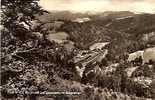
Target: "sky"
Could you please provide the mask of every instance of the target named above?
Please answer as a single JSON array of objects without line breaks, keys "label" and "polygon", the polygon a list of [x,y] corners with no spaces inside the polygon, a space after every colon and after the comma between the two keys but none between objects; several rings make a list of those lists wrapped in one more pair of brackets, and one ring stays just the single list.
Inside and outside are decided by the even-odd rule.
[{"label": "sky", "polygon": [[96,12],[113,11],[131,11],[137,13],[143,12],[150,13],[155,13],[155,0],[40,0],[39,4],[46,10],[51,11],[64,11],[81,12],[81,13],[88,12]]}]

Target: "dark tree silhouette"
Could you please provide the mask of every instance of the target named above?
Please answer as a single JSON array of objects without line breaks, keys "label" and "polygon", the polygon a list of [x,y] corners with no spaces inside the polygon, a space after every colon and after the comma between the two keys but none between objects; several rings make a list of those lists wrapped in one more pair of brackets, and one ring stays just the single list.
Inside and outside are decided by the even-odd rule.
[{"label": "dark tree silhouette", "polygon": [[15,36],[21,39],[23,39],[28,36],[28,32],[29,34],[31,30],[31,21],[35,18],[35,14],[43,14],[44,10],[42,9],[41,8],[38,4],[38,1],[40,0],[2,0],[1,2],[2,8],[1,6],[2,12],[2,21],[1,21],[4,28],[5,28],[10,32],[8,33],[12,36]]}]

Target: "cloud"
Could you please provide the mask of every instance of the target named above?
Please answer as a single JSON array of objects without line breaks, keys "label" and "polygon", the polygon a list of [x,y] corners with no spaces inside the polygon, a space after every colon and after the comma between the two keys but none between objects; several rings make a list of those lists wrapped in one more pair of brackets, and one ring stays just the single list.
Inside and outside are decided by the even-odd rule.
[{"label": "cloud", "polygon": [[85,12],[89,11],[94,12],[113,11],[127,11],[138,12],[142,12],[155,13],[155,0],[41,0],[39,3],[43,8],[50,11],[55,10],[61,11],[66,10],[76,12]]}]

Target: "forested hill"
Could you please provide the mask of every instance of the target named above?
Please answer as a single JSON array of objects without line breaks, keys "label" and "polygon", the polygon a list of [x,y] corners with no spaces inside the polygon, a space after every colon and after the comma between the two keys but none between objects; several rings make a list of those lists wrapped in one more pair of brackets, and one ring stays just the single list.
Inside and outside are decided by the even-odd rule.
[{"label": "forested hill", "polygon": [[[59,100],[102,100],[154,100],[155,96],[154,82],[155,60],[155,14],[146,14],[148,13],[137,14],[127,11],[123,11],[117,12],[109,11],[102,13],[93,14],[87,13],[72,13],[67,11],[61,12],[35,13],[31,8],[35,7],[30,4],[38,4],[32,0],[32,3],[16,0],[19,2],[14,2],[7,0],[6,1],[4,10],[7,17],[3,16],[2,40],[1,58],[1,62],[2,69],[1,73],[2,83],[2,97],[4,100],[22,98],[37,100],[35,99],[44,100],[46,99]],[[77,92],[82,94],[72,95],[61,94],[55,95],[25,94],[26,93],[37,92]],[[17,7],[23,7],[22,12],[26,15],[20,14],[22,10]],[[11,6],[18,3],[21,6]],[[26,3],[26,9],[22,3]],[[18,93],[11,94],[13,91]],[[36,5],[37,9],[41,8]],[[32,13],[28,12],[32,10]]]}]

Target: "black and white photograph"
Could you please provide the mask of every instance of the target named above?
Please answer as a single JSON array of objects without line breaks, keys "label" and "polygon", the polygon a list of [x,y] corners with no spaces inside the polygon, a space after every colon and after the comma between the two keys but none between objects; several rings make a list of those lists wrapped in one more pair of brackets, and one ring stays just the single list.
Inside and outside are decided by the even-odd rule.
[{"label": "black and white photograph", "polygon": [[155,0],[1,0],[0,17],[1,22],[0,27],[0,82],[0,100],[155,100]]}]

